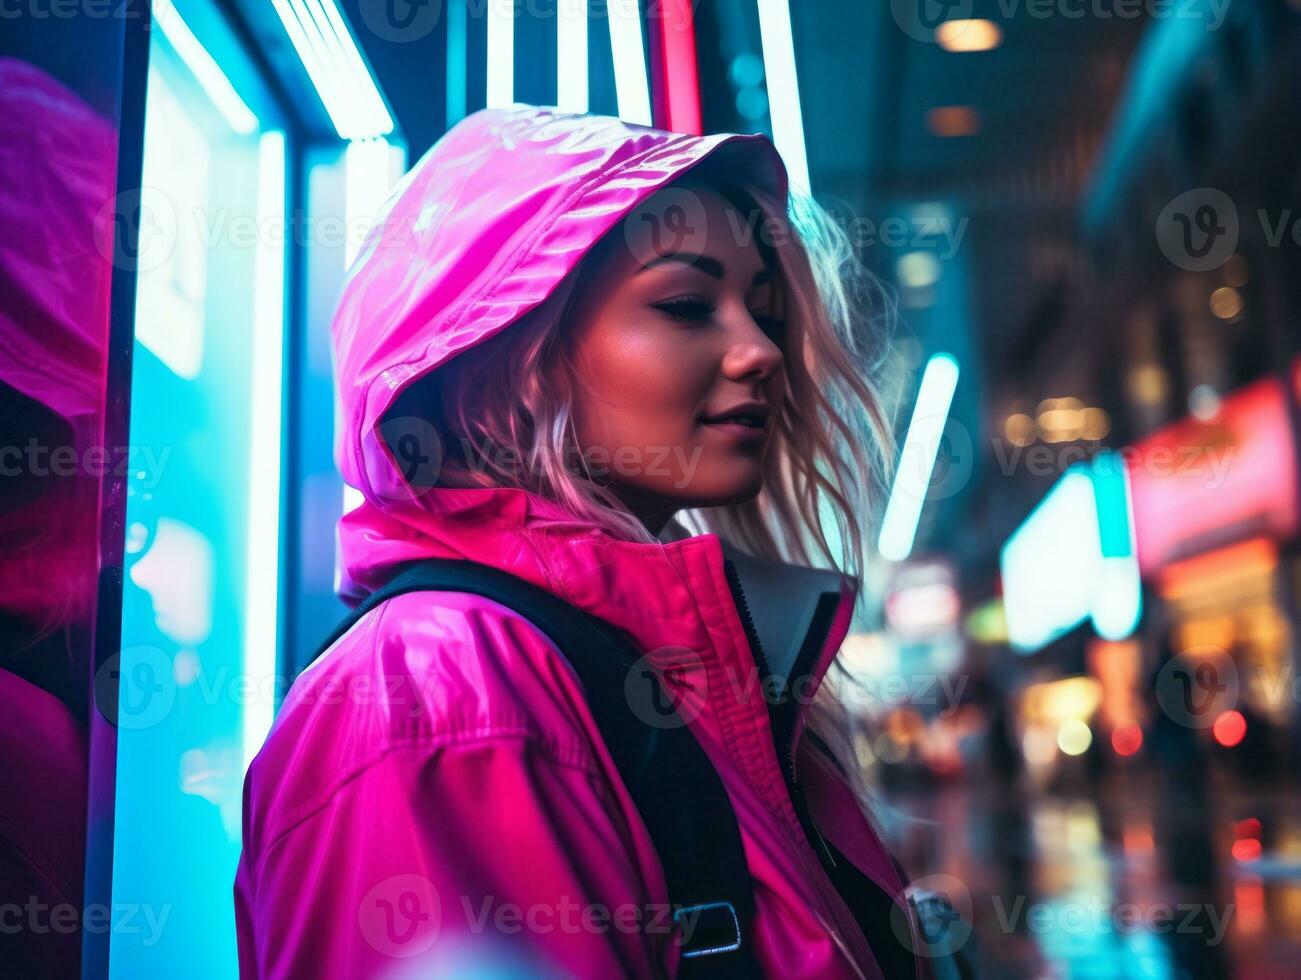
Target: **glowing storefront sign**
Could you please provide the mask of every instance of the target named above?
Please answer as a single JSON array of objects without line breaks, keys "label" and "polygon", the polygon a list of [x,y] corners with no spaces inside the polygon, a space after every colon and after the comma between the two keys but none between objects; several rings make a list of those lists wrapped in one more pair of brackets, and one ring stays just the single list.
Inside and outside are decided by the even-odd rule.
[{"label": "glowing storefront sign", "polygon": [[1155,571],[1169,562],[1259,534],[1285,540],[1297,532],[1298,498],[1295,443],[1282,382],[1268,377],[1223,398],[1218,414],[1206,420],[1188,418],[1160,430],[1138,443],[1129,457],[1139,565],[1145,573]]},{"label": "glowing storefront sign", "polygon": [[1018,650],[1031,653],[1089,619],[1101,637],[1118,641],[1129,635],[1137,625],[1141,612],[1139,573],[1132,549],[1133,527],[1125,469],[1114,454],[1102,454],[1089,465],[1078,465],[1068,470],[1005,545],[1000,559],[1009,642]]}]

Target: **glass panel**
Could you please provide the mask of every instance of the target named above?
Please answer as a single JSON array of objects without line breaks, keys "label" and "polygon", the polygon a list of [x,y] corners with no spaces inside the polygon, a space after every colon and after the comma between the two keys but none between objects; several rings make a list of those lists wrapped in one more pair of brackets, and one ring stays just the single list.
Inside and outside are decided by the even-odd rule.
[{"label": "glass panel", "polygon": [[113,934],[110,976],[230,977],[236,974],[232,887],[239,852],[242,782],[247,763],[269,729],[275,701],[280,546],[281,386],[284,327],[285,139],[267,110],[255,113],[232,80],[252,74],[246,57],[208,2],[154,6],[140,208],[142,217],[131,412],[133,457],[128,485],[113,890],[115,905],[136,908],[137,930]]},{"label": "glass panel", "polygon": [[132,134],[119,131],[118,108],[123,99],[125,18],[79,16],[75,9],[6,8],[0,33],[0,366],[0,974],[17,977],[76,977],[81,967],[83,931],[104,935],[108,916],[85,907],[104,899],[86,884],[90,680],[99,582],[112,578],[112,556],[100,557],[102,523],[112,525],[113,501],[113,463],[104,449],[124,441],[112,403],[109,376],[110,303],[115,301],[113,199],[120,149],[132,146]]}]

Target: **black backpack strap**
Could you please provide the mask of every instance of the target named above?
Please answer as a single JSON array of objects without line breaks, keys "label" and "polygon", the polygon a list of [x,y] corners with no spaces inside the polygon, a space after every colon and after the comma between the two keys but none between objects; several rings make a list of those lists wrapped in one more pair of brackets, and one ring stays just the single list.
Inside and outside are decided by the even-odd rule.
[{"label": "black backpack strap", "polygon": [[[369,595],[345,618],[315,654],[319,656],[371,610],[393,596],[414,591],[447,591],[477,594],[515,610],[547,635],[570,663],[583,685],[587,706],[653,842],[662,865],[683,948],[679,977],[753,978],[762,976],[752,950],[753,888],[735,815],[720,778],[690,731],[671,707],[654,672],[644,665],[634,645],[617,629],[517,576],[478,563],[428,558],[405,566],[381,588]],[[630,685],[630,670],[640,672]]]}]

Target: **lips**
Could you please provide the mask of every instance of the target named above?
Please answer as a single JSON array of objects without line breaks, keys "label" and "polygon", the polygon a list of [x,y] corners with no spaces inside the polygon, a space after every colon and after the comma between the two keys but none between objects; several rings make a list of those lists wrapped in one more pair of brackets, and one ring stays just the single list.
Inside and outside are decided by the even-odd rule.
[{"label": "lips", "polygon": [[761,431],[767,428],[771,413],[766,403],[748,402],[714,413],[702,416],[701,420],[704,424],[718,426],[738,426]]},{"label": "lips", "polygon": [[732,443],[749,451],[759,451],[768,443],[770,427],[771,411],[765,403],[750,402],[733,406],[718,412],[701,416],[702,425],[724,437]]}]

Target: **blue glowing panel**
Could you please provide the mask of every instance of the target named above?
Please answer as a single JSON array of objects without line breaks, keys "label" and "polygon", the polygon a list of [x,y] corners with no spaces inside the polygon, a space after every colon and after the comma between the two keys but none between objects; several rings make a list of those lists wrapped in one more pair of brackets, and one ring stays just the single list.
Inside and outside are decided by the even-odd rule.
[{"label": "blue glowing panel", "polygon": [[132,910],[137,928],[113,931],[108,972],[114,977],[228,978],[237,975],[232,886],[240,848],[242,782],[247,763],[269,727],[275,705],[278,627],[282,369],[284,314],[285,139],[266,123],[261,89],[244,87],[252,69],[210,0],[191,0],[154,7],[159,29],[151,32],[130,424],[131,457],[120,662],[112,907]]},{"label": "blue glowing panel", "polygon": [[1073,467],[1064,475],[1004,546],[1001,559],[1004,599],[1010,643],[1023,651],[1035,651],[1084,621],[1090,615],[1092,591],[1100,562],[1100,547],[1093,484],[1086,467]]},{"label": "blue glowing panel", "polygon": [[1104,639],[1123,639],[1135,629],[1141,614],[1140,579],[1133,547],[1133,525],[1127,474],[1122,460],[1110,453],[1098,456],[1092,464],[1072,466],[1004,546],[1000,560],[1010,644],[1019,651],[1034,652],[1089,619]]},{"label": "blue glowing panel", "polygon": [[1099,532],[1100,565],[1093,598],[1091,614],[1095,630],[1102,637],[1109,640],[1122,640],[1134,632],[1140,622],[1142,609],[1140,573],[1134,543],[1133,518],[1128,469],[1121,457],[1113,453],[1104,453],[1093,459],[1091,467]]}]

